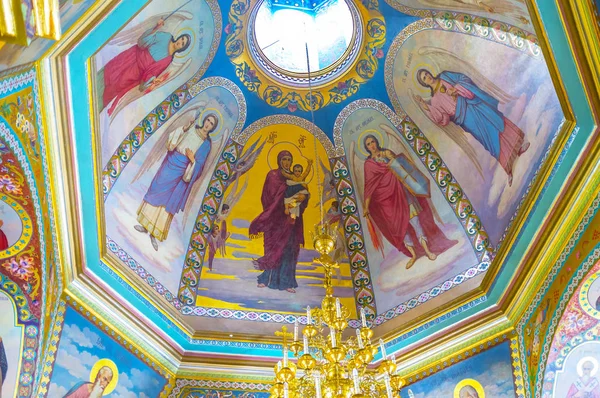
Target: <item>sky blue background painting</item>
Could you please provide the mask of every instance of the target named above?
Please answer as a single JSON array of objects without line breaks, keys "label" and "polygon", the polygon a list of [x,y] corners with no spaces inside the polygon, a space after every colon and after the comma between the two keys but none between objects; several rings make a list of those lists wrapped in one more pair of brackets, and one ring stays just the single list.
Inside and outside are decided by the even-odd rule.
[{"label": "sky blue background painting", "polygon": [[91,369],[98,360],[104,358],[110,359],[117,365],[119,373],[118,383],[114,391],[106,395],[107,398],[157,398],[166,383],[166,379],[160,375],[77,312],[71,308],[67,306],[62,333],[56,356],[56,360],[47,397],[56,398],[61,398],[76,384],[82,381],[89,381]]},{"label": "sky blue background painting", "polygon": [[468,378],[475,379],[483,386],[486,398],[516,398],[511,361],[510,343],[507,341],[501,344],[452,366],[405,388],[401,392],[401,398],[412,398],[409,392],[410,389],[416,398],[453,398],[455,386],[462,380]]}]

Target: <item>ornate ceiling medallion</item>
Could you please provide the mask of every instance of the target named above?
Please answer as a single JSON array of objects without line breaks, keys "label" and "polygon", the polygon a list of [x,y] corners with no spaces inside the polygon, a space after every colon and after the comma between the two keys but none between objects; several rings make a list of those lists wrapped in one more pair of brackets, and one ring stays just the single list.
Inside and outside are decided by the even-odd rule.
[{"label": "ornate ceiling medallion", "polygon": [[[306,0],[288,4],[280,4],[275,0],[235,0],[232,4],[229,15],[229,23],[225,28],[227,53],[236,70],[236,74],[247,89],[254,92],[268,104],[277,108],[287,107],[291,113],[299,109],[304,111],[317,110],[331,103],[340,103],[356,93],[361,85],[373,77],[383,56],[386,31],[384,17],[379,13],[377,2],[358,3],[351,0],[333,0],[319,3],[317,7],[302,7]],[[305,44],[308,48],[313,89],[312,98],[309,91]]]}]

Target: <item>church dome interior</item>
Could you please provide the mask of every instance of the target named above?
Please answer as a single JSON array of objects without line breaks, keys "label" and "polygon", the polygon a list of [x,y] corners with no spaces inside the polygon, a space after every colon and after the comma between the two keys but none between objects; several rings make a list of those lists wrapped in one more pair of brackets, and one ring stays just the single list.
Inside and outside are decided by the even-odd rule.
[{"label": "church dome interior", "polygon": [[600,0],[179,0],[20,0],[0,3],[0,398],[444,398],[600,398],[600,106]]}]

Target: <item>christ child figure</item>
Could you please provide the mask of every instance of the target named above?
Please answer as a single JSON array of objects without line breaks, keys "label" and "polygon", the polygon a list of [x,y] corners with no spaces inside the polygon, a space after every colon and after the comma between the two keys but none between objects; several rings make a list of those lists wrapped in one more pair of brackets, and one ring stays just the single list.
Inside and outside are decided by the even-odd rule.
[{"label": "christ child figure", "polygon": [[294,221],[299,215],[300,210],[298,205],[304,201],[309,194],[307,183],[305,181],[312,168],[313,160],[309,159],[307,168],[304,172],[302,165],[298,164],[294,165],[292,169],[292,174],[282,170],[282,174],[287,180],[287,187],[284,198],[285,212]]}]

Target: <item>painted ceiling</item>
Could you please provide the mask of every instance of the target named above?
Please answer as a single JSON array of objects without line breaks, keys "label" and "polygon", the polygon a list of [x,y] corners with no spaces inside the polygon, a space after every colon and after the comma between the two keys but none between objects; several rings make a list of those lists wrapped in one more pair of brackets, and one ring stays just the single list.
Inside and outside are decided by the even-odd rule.
[{"label": "painted ceiling", "polygon": [[[80,218],[73,273],[83,273],[182,350],[223,351],[207,338],[230,336],[229,353],[248,348],[234,341],[267,335],[296,320],[305,323],[304,307],[320,305],[323,269],[314,262],[311,231],[323,218],[335,226],[339,272],[334,277],[335,291],[354,312],[363,307],[380,336],[394,329],[405,332],[393,342],[401,345],[432,331],[449,326],[493,304],[520,269],[522,248],[543,223],[543,217],[529,217],[533,208],[548,209],[556,192],[543,191],[568,137],[562,132],[563,112],[524,3],[520,0],[476,1],[396,0],[390,2],[338,0],[319,3],[254,1],[179,0],[168,2],[135,0],[103,8],[98,4],[66,34],[73,47],[64,65],[64,104],[56,96],[51,105],[68,113],[62,152],[70,157],[73,169],[65,169],[65,190]],[[63,6],[73,22],[91,6],[85,1]],[[7,48],[0,48],[2,67],[15,66]]]}]

